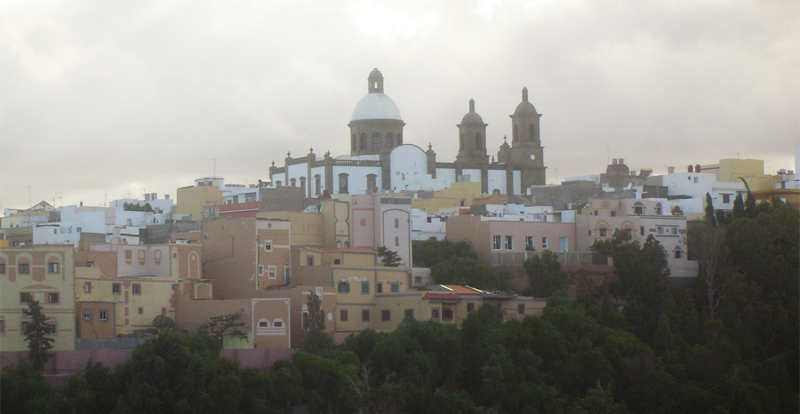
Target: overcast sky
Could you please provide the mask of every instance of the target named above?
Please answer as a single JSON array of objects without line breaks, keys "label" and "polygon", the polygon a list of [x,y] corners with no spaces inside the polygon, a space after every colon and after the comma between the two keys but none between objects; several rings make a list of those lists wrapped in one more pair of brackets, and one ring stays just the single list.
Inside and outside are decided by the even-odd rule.
[{"label": "overcast sky", "polygon": [[631,169],[652,168],[657,175],[674,165],[679,172],[689,164],[711,164],[723,158],[763,158],[767,172],[794,168],[793,147],[800,139],[800,14],[797,0],[736,0],[342,1],[184,1],[27,0],[0,2],[0,203],[3,208],[26,208],[42,199],[59,205],[102,205],[106,201],[153,192],[175,196],[177,187],[192,185],[195,178],[216,174],[237,185],[268,179],[270,161],[306,154],[311,146],[318,156],[329,150],[334,156],[349,153],[348,123],[355,105],[367,91],[367,75],[376,66],[385,76],[385,91],[397,104],[406,123],[404,141],[425,148],[431,142],[439,161],[453,162],[457,151],[457,127],[472,97],[486,124],[489,152],[495,156],[504,135],[510,135],[510,118],[525,86],[541,118],[541,133],[548,184],[569,176],[603,173],[610,158],[624,158]]}]

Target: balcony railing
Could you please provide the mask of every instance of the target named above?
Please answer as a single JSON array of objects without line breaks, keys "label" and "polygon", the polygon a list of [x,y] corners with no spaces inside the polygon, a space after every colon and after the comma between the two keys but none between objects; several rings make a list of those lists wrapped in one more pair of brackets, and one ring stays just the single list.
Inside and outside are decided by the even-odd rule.
[{"label": "balcony railing", "polygon": [[[553,252],[560,264],[575,265],[608,265],[608,258],[596,252]],[[540,251],[524,251],[520,252],[491,253],[491,266],[499,266],[522,265],[524,261],[531,257],[541,255]]]}]

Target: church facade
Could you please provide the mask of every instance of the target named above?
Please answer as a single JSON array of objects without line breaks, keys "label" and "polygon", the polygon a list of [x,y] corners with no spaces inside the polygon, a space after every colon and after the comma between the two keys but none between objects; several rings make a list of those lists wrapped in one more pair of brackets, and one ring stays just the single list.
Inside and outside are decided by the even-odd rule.
[{"label": "church facade", "polygon": [[416,145],[404,143],[403,128],[405,124],[395,102],[384,93],[384,78],[380,71],[375,69],[368,75],[368,94],[356,104],[349,124],[351,153],[333,158],[329,152],[318,158],[312,150],[305,156],[294,158],[288,153],[282,166],[276,166],[274,160],[269,171],[272,187],[288,186],[301,188],[306,196],[311,198],[349,194],[371,194],[389,192],[441,190],[456,182],[480,182],[483,194],[522,195],[531,185],[544,185],[546,176],[539,126],[541,116],[529,101],[527,89],[522,89],[522,99],[511,116],[512,126],[511,146],[505,138],[495,158],[490,161],[486,143],[486,124],[475,110],[475,102],[470,99],[468,112],[458,125],[459,150],[454,162],[439,162],[431,144],[426,151]]}]

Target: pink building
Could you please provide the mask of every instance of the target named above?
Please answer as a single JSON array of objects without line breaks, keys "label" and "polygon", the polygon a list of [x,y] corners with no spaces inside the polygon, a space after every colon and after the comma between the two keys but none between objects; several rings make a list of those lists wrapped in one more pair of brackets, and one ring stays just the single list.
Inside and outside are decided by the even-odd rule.
[{"label": "pink building", "polygon": [[381,246],[385,246],[390,250],[397,252],[401,259],[401,265],[408,266],[412,263],[411,250],[411,199],[404,197],[391,197],[379,195],[357,195],[351,197],[352,237],[351,247],[375,249]]},{"label": "pink building", "polygon": [[464,240],[470,241],[480,260],[488,264],[492,262],[492,254],[506,253],[549,250],[555,252],[572,252],[580,250],[576,240],[575,223],[508,220],[498,217],[487,217],[471,215],[464,215],[447,218],[447,239],[453,242]]}]

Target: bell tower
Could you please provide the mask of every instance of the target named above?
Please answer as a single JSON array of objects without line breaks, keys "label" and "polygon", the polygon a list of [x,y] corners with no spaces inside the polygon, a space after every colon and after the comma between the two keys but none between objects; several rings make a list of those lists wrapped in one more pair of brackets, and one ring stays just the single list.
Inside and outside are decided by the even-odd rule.
[{"label": "bell tower", "polygon": [[489,125],[484,123],[481,116],[475,112],[475,101],[470,98],[469,105],[469,111],[462,119],[461,123],[457,125],[459,133],[459,149],[456,162],[467,164],[488,164],[488,158],[486,146],[486,127]]},{"label": "bell tower", "polygon": [[516,108],[514,114],[510,115],[512,122],[512,144],[510,149],[511,161],[514,165],[521,168],[521,183],[523,192],[532,185],[544,185],[546,181],[546,169],[544,165],[543,150],[540,139],[540,119],[542,115],[537,112],[535,108],[529,101],[527,88],[522,88],[522,100]]}]

